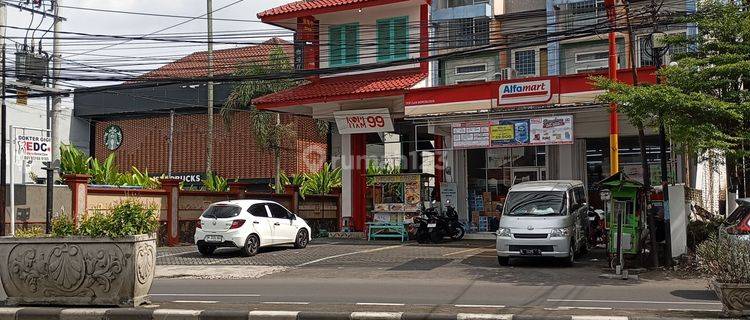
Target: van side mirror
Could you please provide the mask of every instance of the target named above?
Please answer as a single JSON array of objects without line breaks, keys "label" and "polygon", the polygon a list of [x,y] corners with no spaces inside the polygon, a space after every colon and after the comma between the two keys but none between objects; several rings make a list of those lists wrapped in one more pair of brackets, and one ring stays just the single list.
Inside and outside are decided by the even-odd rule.
[{"label": "van side mirror", "polygon": [[295,214],[291,213],[290,214],[288,218],[291,220],[296,220],[296,218],[297,218]]}]

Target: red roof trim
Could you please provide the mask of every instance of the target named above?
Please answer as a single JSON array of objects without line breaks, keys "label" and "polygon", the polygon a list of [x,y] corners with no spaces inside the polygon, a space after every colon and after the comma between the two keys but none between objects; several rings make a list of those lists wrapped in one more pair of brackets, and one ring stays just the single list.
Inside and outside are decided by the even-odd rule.
[{"label": "red roof trim", "polygon": [[294,2],[260,12],[256,15],[264,22],[274,21],[294,18],[302,16],[313,15],[317,15],[334,12],[352,10],[369,7],[384,5],[401,2],[410,1],[408,0],[306,0]]}]

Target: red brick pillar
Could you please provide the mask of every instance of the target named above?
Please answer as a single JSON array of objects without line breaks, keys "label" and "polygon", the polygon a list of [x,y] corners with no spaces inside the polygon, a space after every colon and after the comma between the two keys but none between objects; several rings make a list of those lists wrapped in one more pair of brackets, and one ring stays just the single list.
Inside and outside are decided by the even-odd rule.
[{"label": "red brick pillar", "polygon": [[291,185],[285,185],[284,188],[284,193],[291,196],[290,210],[295,213],[298,213],[299,209],[299,195],[298,197],[299,186]]},{"label": "red brick pillar", "polygon": [[244,194],[247,190],[249,183],[241,182],[228,182],[229,190],[229,192],[234,193],[236,194],[239,199],[240,199],[244,198]]},{"label": "red brick pillar", "polygon": [[180,244],[179,235],[179,220],[178,209],[179,185],[183,180],[167,178],[168,179],[160,179],[162,189],[166,191],[167,195],[167,205],[166,209],[167,217],[167,244],[170,246],[175,246]]},{"label": "red brick pillar", "polygon": [[87,192],[90,175],[82,174],[72,174],[64,176],[65,181],[71,190],[72,199],[71,206],[71,216],[74,223],[77,227],[79,221],[79,217],[82,217],[87,212]]}]

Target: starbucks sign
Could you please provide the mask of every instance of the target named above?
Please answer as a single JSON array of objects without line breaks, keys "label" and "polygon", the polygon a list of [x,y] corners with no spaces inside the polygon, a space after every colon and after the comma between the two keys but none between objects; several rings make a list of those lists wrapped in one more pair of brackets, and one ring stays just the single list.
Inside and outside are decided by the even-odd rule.
[{"label": "starbucks sign", "polygon": [[108,150],[113,151],[119,148],[121,145],[123,137],[122,129],[116,125],[108,125],[104,131],[104,143]]}]

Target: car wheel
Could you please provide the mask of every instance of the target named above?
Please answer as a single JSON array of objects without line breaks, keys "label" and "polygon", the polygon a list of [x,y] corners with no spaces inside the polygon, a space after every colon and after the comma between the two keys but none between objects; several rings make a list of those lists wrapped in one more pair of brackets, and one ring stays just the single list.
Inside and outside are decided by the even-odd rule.
[{"label": "car wheel", "polygon": [[207,245],[198,245],[198,250],[201,255],[206,256],[212,255],[216,249],[216,247],[215,246]]},{"label": "car wheel", "polygon": [[306,247],[309,242],[309,237],[308,233],[306,229],[301,229],[298,233],[295,240],[294,247],[298,249],[301,249]]},{"label": "car wheel", "polygon": [[564,264],[569,267],[574,265],[575,259],[575,252],[577,251],[575,241],[571,239],[569,243],[569,253],[568,257],[564,258]]},{"label": "car wheel", "polygon": [[510,264],[510,257],[504,257],[498,256],[498,261],[501,266],[509,266]]},{"label": "car wheel", "polygon": [[245,244],[241,250],[243,254],[244,255],[248,257],[256,255],[260,246],[260,241],[257,235],[252,234],[247,237]]}]

